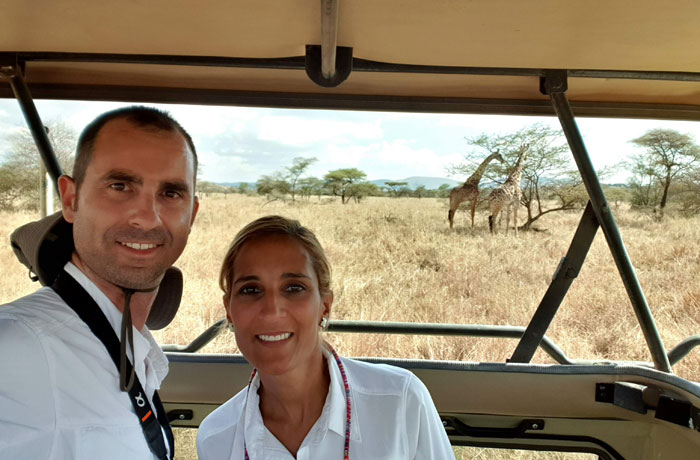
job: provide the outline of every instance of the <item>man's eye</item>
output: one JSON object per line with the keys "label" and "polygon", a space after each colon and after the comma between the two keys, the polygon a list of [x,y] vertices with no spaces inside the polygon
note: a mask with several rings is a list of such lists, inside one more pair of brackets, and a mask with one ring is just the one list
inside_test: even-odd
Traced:
{"label": "man's eye", "polygon": [[123,191],[127,190],[127,185],[124,183],[113,183],[109,185],[109,188],[116,191]]}
{"label": "man's eye", "polygon": [[166,190],[165,192],[164,190],[164,195],[168,198],[174,199],[183,197],[181,196],[183,195],[179,192],[174,190]]}

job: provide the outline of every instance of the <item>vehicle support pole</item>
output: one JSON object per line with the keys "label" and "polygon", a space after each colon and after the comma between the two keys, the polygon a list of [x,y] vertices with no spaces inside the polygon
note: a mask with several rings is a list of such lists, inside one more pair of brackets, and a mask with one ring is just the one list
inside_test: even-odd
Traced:
{"label": "vehicle support pole", "polygon": [[642,290],[611,211],[584,143],[565,93],[567,89],[567,71],[547,71],[541,81],[541,91],[550,96],[553,107],[558,117],[587,191],[598,221],[604,234],[642,330],[656,368],[662,372],[672,373],[670,363],[647,301]]}
{"label": "vehicle support pole", "polygon": [[591,202],[589,201],[586,206],[578,226],[566,255],[561,261],[547,290],[516,348],[508,362],[523,363],[529,363],[533,357],[570,287],[580,271],[597,232],[599,225]]}
{"label": "vehicle support pole", "polygon": [[63,173],[51,143],[47,134],[45,126],[42,122],[34,103],[30,92],[25,82],[19,65],[2,67],[2,75],[8,78],[11,86],[30,131],[43,162],[54,183],[57,193],[61,193],[58,190],[58,179]]}
{"label": "vehicle support pole", "polygon": [[336,63],[337,41],[339,0],[321,0],[321,34],[322,38],[321,43],[321,73],[324,78],[330,80],[334,77],[336,69]]}

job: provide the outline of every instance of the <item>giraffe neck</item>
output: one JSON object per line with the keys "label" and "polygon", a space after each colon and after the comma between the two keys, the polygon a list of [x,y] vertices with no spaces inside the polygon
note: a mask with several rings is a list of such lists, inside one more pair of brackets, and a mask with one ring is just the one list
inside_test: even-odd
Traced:
{"label": "giraffe neck", "polygon": [[514,171],[510,175],[506,182],[515,184],[515,185],[519,186],[521,181],[522,172],[524,167],[524,162],[526,155],[522,154],[519,158],[515,166]]}
{"label": "giraffe neck", "polygon": [[465,181],[464,185],[478,185],[488,165],[499,153],[493,153],[483,160],[474,173]]}

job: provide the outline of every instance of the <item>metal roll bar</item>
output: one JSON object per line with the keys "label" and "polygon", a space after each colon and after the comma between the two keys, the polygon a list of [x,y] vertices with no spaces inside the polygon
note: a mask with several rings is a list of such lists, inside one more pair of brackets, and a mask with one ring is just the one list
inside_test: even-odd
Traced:
{"label": "metal roll bar", "polygon": [[21,68],[17,63],[6,62],[0,61],[0,75],[8,80],[22,112],[46,169],[52,178],[57,192],[58,193],[57,179],[63,174],[61,167],[48,136],[44,125],[39,115],[30,92],[24,80]]}
{"label": "metal roll bar", "polygon": [[668,357],[645,296],[640,285],[615,220],[606,199],[597,175],[587,151],[566,96],[567,86],[567,74],[563,71],[553,71],[542,79],[541,86],[544,93],[549,95],[560,122],[587,191],[598,222],[603,232],[641,327],[655,366],[659,370],[670,373],[672,372]]}
{"label": "metal roll bar", "polygon": [[[526,328],[519,326],[503,326],[429,323],[387,322],[335,320],[329,323],[328,332],[335,333],[361,333],[446,336],[467,337],[496,338],[518,339],[523,336]],[[165,352],[196,353],[213,340],[226,328],[226,320],[222,319],[208,328],[188,345],[182,345],[168,344],[161,347]],[[538,345],[546,353],[559,364],[574,365],[588,365],[592,363],[600,363],[600,360],[585,360],[571,359],[549,338],[544,336]],[[696,347],[700,346],[700,334],[686,338],[669,352],[668,357],[671,364],[676,364]],[[634,364],[652,367],[651,363],[635,362]]]}
{"label": "metal roll bar", "polygon": [[[417,325],[398,323],[389,326],[385,323],[335,322],[332,331],[345,332],[411,333],[522,338],[511,361],[528,362],[537,346],[548,343],[544,335],[573,277],[582,264],[598,225],[602,229],[642,330],[656,369],[671,373],[670,355],[682,355],[697,345],[699,339],[692,338],[680,348],[667,355],[650,310],[574,118],[573,112],[566,95],[568,77],[667,80],[693,82],[700,81],[700,73],[685,72],[629,71],[585,69],[559,69],[491,68],[448,66],[430,66],[376,62],[352,57],[352,48],[334,46],[336,52],[335,72],[330,72],[332,57],[327,51],[334,45],[332,20],[337,18],[337,0],[322,0],[322,6],[330,8],[321,15],[326,24],[322,26],[323,45],[306,45],[306,56],[274,59],[228,58],[200,56],[174,56],[68,53],[28,53],[0,52],[0,76],[8,80],[19,103],[47,169],[55,182],[62,172],[35,107],[21,70],[24,64],[31,61],[102,62],[145,64],[246,67],[306,70],[312,80],[322,86],[338,86],[352,70],[370,72],[429,73],[521,76],[540,76],[540,91],[550,97],[551,106],[559,119],[589,196],[591,210],[584,217],[589,222],[594,215],[595,223],[590,225],[582,220],[563,265],[562,276],[554,276],[560,282],[558,287],[551,286],[527,329],[499,326]],[[374,108],[388,107],[392,110],[408,110],[439,111],[446,107],[445,102],[436,98],[421,100],[390,98],[384,101],[375,96],[326,95],[271,94],[255,95],[244,93],[233,96],[239,101],[247,98],[269,106],[278,96],[283,106],[287,97],[289,104],[303,106],[308,97],[310,106],[318,107],[348,104],[348,108],[361,108],[368,105]],[[210,103],[222,103],[221,92],[208,93],[204,90],[190,92]],[[532,101],[519,101],[530,109],[545,110]],[[500,103],[491,101],[468,100],[471,105]],[[517,101],[504,101],[503,105],[513,111]],[[153,97],[154,93],[142,88],[145,97]],[[559,356],[555,351],[553,357],[560,360],[569,358]],[[669,108],[685,114],[682,108],[674,107]],[[613,111],[626,108],[611,107]],[[457,106],[456,112],[465,110]]]}

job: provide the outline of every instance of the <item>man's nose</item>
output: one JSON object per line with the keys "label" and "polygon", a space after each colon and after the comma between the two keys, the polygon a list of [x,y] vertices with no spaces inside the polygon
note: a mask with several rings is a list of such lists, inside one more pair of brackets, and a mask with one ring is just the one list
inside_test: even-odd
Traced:
{"label": "man's nose", "polygon": [[162,222],[157,197],[149,194],[141,193],[136,199],[132,201],[133,208],[130,210],[129,217],[129,225],[145,230],[149,230],[161,226]]}

